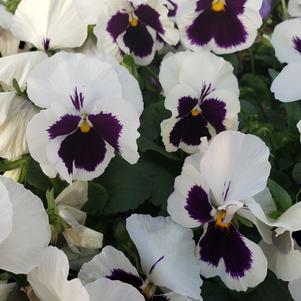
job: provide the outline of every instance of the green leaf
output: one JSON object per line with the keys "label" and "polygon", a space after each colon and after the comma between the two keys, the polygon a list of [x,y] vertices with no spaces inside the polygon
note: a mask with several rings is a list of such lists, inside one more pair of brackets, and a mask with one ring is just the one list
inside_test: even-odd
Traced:
{"label": "green leaf", "polygon": [[217,282],[213,279],[209,279],[209,280],[206,279],[203,284],[201,294],[203,298],[204,301],[233,301],[233,299],[229,292],[229,291],[226,287],[222,286]]}
{"label": "green leaf", "polygon": [[152,187],[148,177],[145,174],[141,165],[139,164],[131,165],[119,156],[113,159],[103,175],[97,179],[97,182],[103,185],[109,193],[109,198],[107,206],[104,209],[104,214],[115,214],[120,212],[124,212],[138,208],[146,200],[150,197]]}
{"label": "green leaf", "polygon": [[88,202],[84,205],[83,210],[89,214],[90,215],[96,215],[100,214],[107,204],[109,196],[108,191],[101,185],[96,183],[90,182],[88,188]]}
{"label": "green leaf", "polygon": [[296,124],[300,121],[301,117],[301,115],[300,104],[297,102],[293,102],[289,103],[285,103],[284,106],[286,110],[287,114],[287,120],[289,128],[291,128],[297,130],[296,128]]}
{"label": "green leaf", "polygon": [[25,181],[30,185],[40,190],[45,191],[50,188],[52,187],[52,185],[49,179],[43,172],[40,167],[38,163],[32,159],[30,159],[27,176],[26,177]]}
{"label": "green leaf", "polygon": [[292,206],[292,200],[290,196],[286,190],[281,186],[277,183],[271,179],[269,179],[268,182],[268,186],[270,190],[274,200],[279,210],[282,212],[286,211],[288,208]]}
{"label": "green leaf", "polygon": [[0,163],[0,172],[4,172],[15,169],[22,167],[26,162],[26,158],[24,158],[17,160],[13,161],[7,160],[1,160]]}
{"label": "green leaf", "polygon": [[292,177],[297,184],[301,184],[301,162],[300,162],[296,164],[293,169],[292,173]]}

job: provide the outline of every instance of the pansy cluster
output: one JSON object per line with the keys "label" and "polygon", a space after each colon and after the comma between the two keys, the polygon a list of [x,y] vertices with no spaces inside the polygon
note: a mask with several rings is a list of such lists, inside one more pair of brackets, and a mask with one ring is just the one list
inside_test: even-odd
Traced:
{"label": "pansy cluster", "polygon": [[300,142],[301,122],[301,84],[301,0],[239,0],[0,0],[0,300],[60,301],[168,301],[235,300],[301,300],[301,147]]}

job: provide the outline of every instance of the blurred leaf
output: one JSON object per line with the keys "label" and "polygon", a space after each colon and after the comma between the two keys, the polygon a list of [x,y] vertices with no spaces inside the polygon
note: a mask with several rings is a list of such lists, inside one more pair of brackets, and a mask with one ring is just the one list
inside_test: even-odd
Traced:
{"label": "blurred leaf", "polygon": [[292,177],[296,183],[301,184],[301,162],[300,162],[296,164],[293,169],[292,173]]}
{"label": "blurred leaf", "polygon": [[37,162],[32,159],[31,159],[29,163],[28,171],[27,173],[26,182],[32,186],[40,190],[46,191],[48,189],[52,187],[51,183],[49,179],[43,172],[40,167],[40,166]]}
{"label": "blurred leaf", "polygon": [[286,190],[277,183],[271,179],[269,179],[268,182],[268,186],[274,199],[277,206],[280,211],[283,212],[287,210],[288,208],[292,206],[292,200],[290,196]]}
{"label": "blurred leaf", "polygon": [[106,189],[101,185],[96,183],[90,182],[89,181],[88,192],[88,202],[84,205],[83,210],[88,213],[86,214],[93,215],[98,215],[104,209],[107,204],[109,196],[109,195]]}

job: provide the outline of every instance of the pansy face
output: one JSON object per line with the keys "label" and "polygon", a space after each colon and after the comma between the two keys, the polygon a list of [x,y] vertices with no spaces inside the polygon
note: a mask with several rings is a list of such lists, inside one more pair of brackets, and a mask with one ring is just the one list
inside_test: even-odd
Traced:
{"label": "pansy face", "polygon": [[183,4],[183,8],[178,9],[177,22],[181,32],[181,38],[186,47],[192,49],[196,49],[202,47],[217,53],[230,53],[250,47],[254,41],[257,33],[257,29],[260,27],[262,22],[259,11],[262,4],[262,0],[198,0],[190,1],[186,0]]}
{"label": "pansy face", "polygon": [[254,136],[242,134],[238,132],[225,131],[214,138],[200,161],[194,160],[186,160],[183,167],[182,174],[175,180],[175,190],[168,200],[168,212],[174,220],[185,227],[192,228],[204,225],[204,232],[198,244],[198,249],[197,253],[201,264],[201,274],[206,277],[220,276],[229,288],[240,291],[257,285],[264,280],[267,270],[267,263],[262,251],[256,244],[240,234],[232,223],[234,216],[247,207],[244,201],[265,188],[270,169],[268,161],[269,152],[264,143]]}
{"label": "pansy face", "polygon": [[95,33],[98,40],[98,46],[102,52],[115,55],[120,57],[124,54],[132,54],[137,64],[144,65],[151,63],[155,54],[157,47],[158,40],[162,40],[169,44],[173,45],[177,44],[179,37],[178,31],[174,27],[173,23],[168,18],[168,9],[159,1],[145,1],[136,3],[131,1],[123,0],[111,0],[107,6],[107,12],[100,19],[95,29]]}
{"label": "pansy face", "polygon": [[[180,148],[189,153],[196,152],[203,136],[209,139],[225,129],[235,129],[237,125],[237,114],[239,111],[239,104],[238,97],[239,93],[237,80],[233,74],[233,69],[230,64],[210,53],[206,52],[193,53],[186,52],[168,57],[163,61],[160,72],[160,81],[166,94],[165,105],[172,113],[172,117],[162,122],[161,127],[161,133],[165,146],[168,151],[175,151]],[[175,73],[173,69],[181,57],[181,63]]]}
{"label": "pansy face", "polygon": [[[142,269],[146,277],[141,277],[137,271],[123,253],[110,246],[103,248],[102,252],[94,257],[91,261],[83,265],[79,274],[79,278],[85,283],[91,282],[104,277],[111,280],[118,281],[129,284],[134,287],[144,296],[145,300],[168,301],[186,301],[191,300],[185,296],[189,296],[195,300],[200,300],[200,291],[201,279],[199,275],[199,267],[194,253],[195,245],[192,238],[192,233],[190,229],[185,229],[171,221],[170,218],[152,218],[151,216],[139,215],[132,215],[127,221],[127,229],[138,250],[140,257]],[[173,292],[162,295],[156,295],[158,286],[166,288]],[[164,237],[166,243],[162,243]]]}
{"label": "pansy face", "polygon": [[[73,179],[88,180],[100,175],[116,152],[120,153],[123,157],[131,163],[135,163],[138,158],[136,140],[138,136],[137,129],[139,125],[139,116],[142,106],[142,99],[138,85],[128,72],[123,68],[105,61],[100,58],[89,58],[79,54],[59,53],[38,66],[34,69],[28,82],[28,95],[36,104],[47,109],[42,111],[32,119],[27,130],[27,137],[31,154],[40,164],[45,173],[50,176],[55,176],[57,171],[67,182]],[[53,74],[51,83],[43,74]],[[61,89],[62,83],[65,83],[64,89]]]}

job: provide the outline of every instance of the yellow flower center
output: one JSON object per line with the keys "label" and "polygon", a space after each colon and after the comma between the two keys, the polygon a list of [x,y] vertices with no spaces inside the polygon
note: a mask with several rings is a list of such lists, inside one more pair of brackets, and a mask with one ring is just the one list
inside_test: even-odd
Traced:
{"label": "yellow flower center", "polygon": [[201,108],[195,108],[191,111],[191,115],[194,117],[196,117],[202,113],[202,112]]}
{"label": "yellow flower center", "polygon": [[87,133],[91,130],[91,126],[90,125],[87,121],[85,118],[80,126],[80,131],[83,133]]}
{"label": "yellow flower center", "polygon": [[223,211],[218,212],[216,216],[215,217],[215,226],[223,229],[229,229],[230,225],[230,223],[228,224],[229,223],[224,223],[224,220],[226,216],[226,211],[222,210]]}
{"label": "yellow flower center", "polygon": [[129,22],[132,27],[137,27],[138,25],[138,18],[137,18],[133,16],[134,17],[131,17]]}
{"label": "yellow flower center", "polygon": [[212,10],[216,12],[220,12],[225,10],[225,1],[223,0],[216,0],[212,2],[212,7],[211,5]]}

